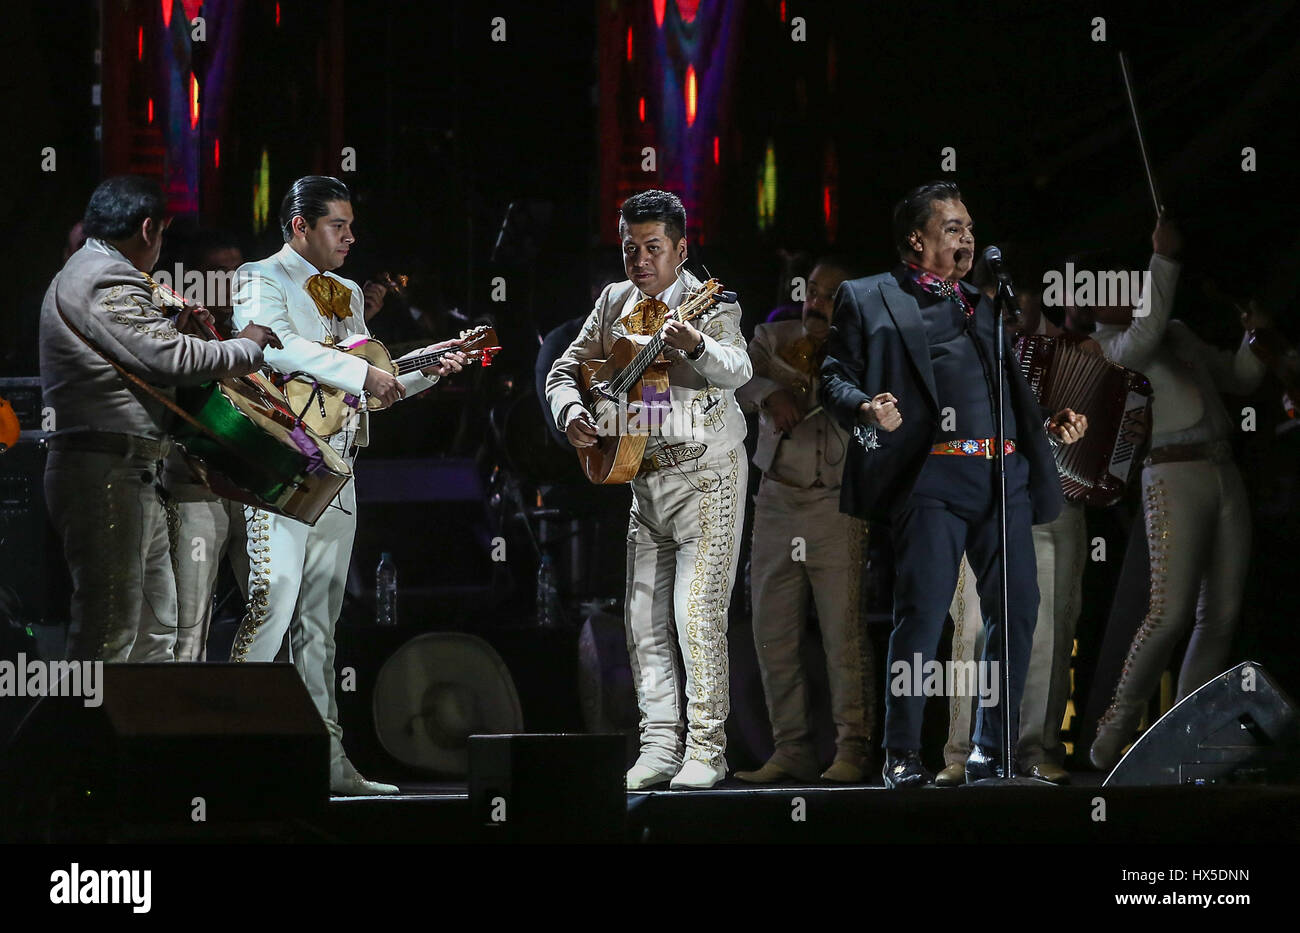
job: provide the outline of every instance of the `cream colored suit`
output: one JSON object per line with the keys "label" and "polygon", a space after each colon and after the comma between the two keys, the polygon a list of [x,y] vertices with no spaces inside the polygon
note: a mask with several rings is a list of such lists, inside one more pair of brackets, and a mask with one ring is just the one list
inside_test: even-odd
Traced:
{"label": "cream colored suit", "polygon": [[[764,474],[757,497],[751,558],[753,632],[775,744],[772,761],[785,772],[810,780],[820,771],[812,744],[806,681],[800,658],[800,643],[805,625],[809,590],[815,600],[826,656],[838,758],[860,768],[865,765],[875,721],[874,664],[860,609],[860,585],[867,524],[839,510],[839,491],[849,436],[825,411],[809,415],[817,406],[818,369],[807,374],[783,355],[804,336],[802,321],[794,320],[759,325],[748,348],[755,375],[736,395],[745,410],[760,410],[755,463]],[[792,389],[805,417],[786,437],[776,426],[762,403],[780,389]]]}
{"label": "cream colored suit", "polygon": [[[628,536],[625,617],[629,649],[641,716],[641,754],[637,764],[668,775],[678,772],[685,758],[699,760],[716,771],[725,771],[725,721],[729,712],[729,671],[726,636],[728,607],[736,573],[747,475],[743,454],[745,422],[733,393],[751,377],[752,369],[739,328],[740,307],[724,303],[701,328],[706,348],[695,362],[676,350],[665,351],[673,361],[669,374],[676,433],[652,438],[646,456],[679,444],[703,445],[702,455],[683,464],[641,473],[632,481],[633,497]],[[558,426],[564,429],[566,410],[581,402],[578,379],[581,361],[607,358],[614,341],[628,332],[621,321],[642,296],[630,280],[607,286],[571,347],[554,363],[547,381],[547,399]],[[659,297],[672,309],[681,302],[681,282]],[[686,710],[680,709],[683,675]],[[690,287],[699,283],[685,275]]]}
{"label": "cream colored suit", "polygon": [[[314,526],[257,509],[245,509],[248,528],[247,551],[249,559],[248,608],[232,648],[231,661],[272,662],[288,631],[294,661],[331,735],[331,771],[345,761],[335,699],[334,666],[334,628],[341,609],[356,523],[354,483],[350,481]],[[329,336],[340,339],[367,334],[361,289],[356,283],[326,272],[351,290],[351,316],[342,321],[321,314],[305,285],[319,270],[286,244],[275,256],[239,267],[233,309],[236,328],[256,322],[273,328],[284,347],[265,351],[267,364],[284,374],[303,373],[362,398],[368,363],[319,344]],[[346,428],[330,439],[330,445],[352,465],[356,447],[368,443],[368,414],[362,411],[354,429]],[[417,372],[399,377],[409,396],[433,385],[435,381]]]}
{"label": "cream colored suit", "polygon": [[159,493],[162,462],[171,443],[166,434],[173,416],[165,406],[133,386],[67,327],[55,303],[82,333],[119,364],[171,397],[173,388],[251,372],[262,364],[262,351],[253,340],[207,341],[179,334],[156,299],[150,280],[108,243],[92,238],[70,258],[46,292],[40,319],[40,365],[45,405],[53,410],[56,428],[45,473],[46,503],[63,542],[73,581],[69,651],[71,658],[113,661],[171,661],[177,634],[177,600],[169,551],[166,513]]}

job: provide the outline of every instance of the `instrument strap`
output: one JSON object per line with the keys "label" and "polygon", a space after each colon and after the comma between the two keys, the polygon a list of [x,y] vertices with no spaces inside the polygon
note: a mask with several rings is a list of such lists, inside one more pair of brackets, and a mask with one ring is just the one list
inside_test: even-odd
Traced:
{"label": "instrument strap", "polygon": [[83,333],[66,315],[59,304],[56,285],[54,296],[55,309],[69,330],[94,352],[103,359],[125,380],[141,389],[148,395],[162,404],[173,413],[233,453],[255,466],[260,465],[253,458],[202,423],[165,394],[159,391],[140,377],[125,368]]}

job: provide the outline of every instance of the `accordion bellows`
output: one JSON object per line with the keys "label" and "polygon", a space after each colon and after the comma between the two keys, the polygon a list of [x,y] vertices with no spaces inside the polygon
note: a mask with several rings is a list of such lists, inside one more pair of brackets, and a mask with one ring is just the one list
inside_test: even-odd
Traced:
{"label": "accordion bellows", "polygon": [[1088,417],[1088,430],[1082,439],[1071,445],[1053,447],[1064,494],[1068,500],[1103,507],[1117,503],[1140,468],[1150,445],[1152,389],[1145,376],[1081,348],[1082,340],[1034,335],[1021,338],[1016,344],[1021,370],[1040,403],[1053,413],[1067,407]]}

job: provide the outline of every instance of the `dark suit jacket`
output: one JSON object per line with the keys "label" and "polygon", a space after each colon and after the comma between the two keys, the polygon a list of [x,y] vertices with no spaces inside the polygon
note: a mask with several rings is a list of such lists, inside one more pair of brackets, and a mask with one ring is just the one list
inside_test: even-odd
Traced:
{"label": "dark suit jacket", "polygon": [[[925,326],[916,300],[900,287],[892,274],[887,273],[844,282],[836,294],[833,324],[822,369],[821,400],[827,411],[849,432],[859,423],[859,407],[879,393],[890,392],[897,398],[903,424],[893,432],[876,430],[879,447],[869,451],[855,440],[850,443],[841,490],[841,511],[858,517],[888,523],[891,514],[903,506],[940,431],[940,415]],[[1017,424],[1017,451],[1026,455],[1030,470],[1029,488],[1035,524],[1053,520],[1062,510],[1063,494],[1038,403],[1020,371],[1009,340],[1006,354],[1009,392]],[[977,327],[988,336],[995,325],[992,303],[981,295],[977,309]]]}

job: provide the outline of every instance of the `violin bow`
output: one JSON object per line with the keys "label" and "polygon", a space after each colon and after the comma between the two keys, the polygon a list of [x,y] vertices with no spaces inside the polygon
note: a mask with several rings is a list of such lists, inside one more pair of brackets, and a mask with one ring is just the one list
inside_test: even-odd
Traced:
{"label": "violin bow", "polygon": [[1149,190],[1158,220],[1163,211],[1163,206],[1158,193],[1145,142],[1137,109],[1128,60],[1125,52],[1121,51],[1118,57],[1130,112],[1135,130]]}

